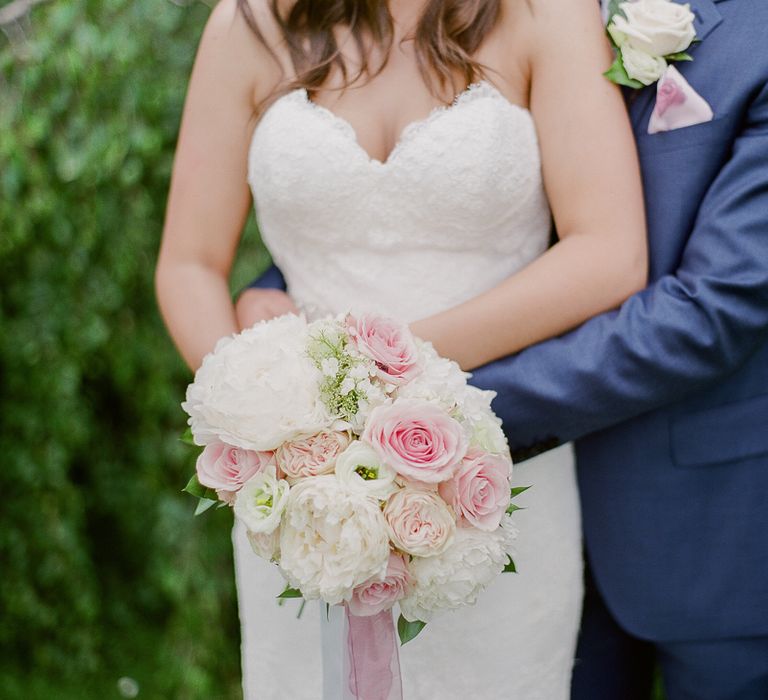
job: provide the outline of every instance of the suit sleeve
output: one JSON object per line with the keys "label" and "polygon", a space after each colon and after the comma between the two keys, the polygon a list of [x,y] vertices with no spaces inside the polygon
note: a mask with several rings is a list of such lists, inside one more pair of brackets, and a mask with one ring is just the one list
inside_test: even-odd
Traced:
{"label": "suit sleeve", "polygon": [[283,276],[279,268],[272,264],[262,275],[247,285],[246,289],[250,288],[273,289],[286,290],[286,284]]}
{"label": "suit sleeve", "polygon": [[751,104],[744,126],[729,158],[706,193],[676,273],[662,277],[624,303],[620,310],[595,317],[571,333],[529,348],[519,354],[477,369],[472,383],[499,392],[494,407],[504,423],[514,452],[525,457],[672,402],[736,370],[768,337],[768,85]]}

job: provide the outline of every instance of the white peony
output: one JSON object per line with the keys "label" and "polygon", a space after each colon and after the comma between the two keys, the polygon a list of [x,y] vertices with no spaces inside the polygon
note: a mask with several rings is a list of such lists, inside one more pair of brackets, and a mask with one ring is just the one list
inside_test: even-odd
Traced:
{"label": "white peony", "polygon": [[337,604],[350,599],[354,588],[375,577],[381,578],[385,576],[390,551],[387,526],[377,500],[370,498],[360,491],[344,486],[332,474],[304,480],[291,489],[280,535],[280,568],[291,586],[300,589],[306,599],[321,599],[330,604]]}
{"label": "white peony", "polygon": [[497,393],[467,385],[464,390],[459,405],[457,418],[467,429],[470,435],[470,444],[491,453],[509,456],[509,448],[507,439],[502,429],[502,420],[492,411],[491,404]]}
{"label": "white peony", "polygon": [[622,62],[629,77],[634,79],[647,86],[659,80],[666,70],[667,64],[663,58],[656,56],[650,55],[640,50],[633,48],[631,45],[627,44],[620,49],[622,57]]}
{"label": "white peony", "polygon": [[268,534],[273,532],[279,527],[281,518],[287,504],[289,492],[289,482],[276,478],[276,468],[272,466],[254,476],[246,482],[236,495],[234,505],[235,516],[242,521],[249,532]]}
{"label": "white peony", "polygon": [[456,406],[457,398],[462,395],[466,388],[466,380],[471,375],[462,371],[456,362],[440,356],[431,344],[424,341],[416,340],[419,353],[419,362],[423,369],[413,380],[397,389],[397,398],[409,398],[425,400],[436,403],[449,412]]}
{"label": "white peony", "polygon": [[331,421],[320,394],[321,373],[307,355],[308,329],[304,319],[293,315],[286,315],[272,321],[259,323],[237,335],[221,339],[214,351],[205,357],[187,391],[186,401],[181,405],[190,417],[189,421],[196,444],[204,445],[217,440],[236,447],[255,450],[273,450],[284,442],[302,435],[313,434],[329,426]]}
{"label": "white peony", "polygon": [[500,528],[490,534],[473,528],[458,528],[450,546],[441,555],[425,558],[414,557],[409,566],[413,582],[410,594],[398,603],[405,619],[429,622],[437,612],[471,605],[475,603],[479,594],[490,585],[506,566],[516,532],[506,516]]}
{"label": "white peony", "polygon": [[618,9],[626,16],[615,15],[608,29],[617,46],[623,48],[628,45],[635,51],[654,57],[662,57],[682,52],[690,46],[696,35],[694,24],[695,16],[688,4],[683,5],[671,0],[637,0],[633,2],[622,2]]}
{"label": "white peony", "polygon": [[352,489],[356,489],[374,498],[385,500],[398,489],[395,483],[396,474],[394,470],[382,463],[375,451],[365,443],[360,441],[354,441],[336,459],[335,470],[336,476],[340,483]]}

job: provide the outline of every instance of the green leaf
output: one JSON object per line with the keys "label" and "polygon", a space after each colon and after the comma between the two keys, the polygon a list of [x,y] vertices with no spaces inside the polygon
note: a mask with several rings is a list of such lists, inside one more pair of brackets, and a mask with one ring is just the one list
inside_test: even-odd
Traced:
{"label": "green leaf", "polygon": [[199,482],[196,474],[194,474],[182,490],[198,498],[211,500],[215,502],[219,500],[215,490],[203,486]]}
{"label": "green leaf", "polygon": [[414,621],[409,621],[402,615],[400,615],[397,625],[398,633],[401,645],[403,645],[415,638],[425,627],[426,623],[418,620]]}
{"label": "green leaf", "polygon": [[197,516],[205,512],[218,503],[218,501],[203,497],[199,499],[197,506],[193,515]]}
{"label": "green leaf", "polygon": [[517,496],[531,488],[531,486],[525,486],[523,487],[515,487],[511,489],[511,494],[510,498],[513,499]]}
{"label": "green leaf", "polygon": [[624,66],[620,55],[619,54],[610,69],[603,74],[607,79],[616,84],[621,85],[635,89],[639,89],[645,87],[642,83],[629,77]]}
{"label": "green leaf", "polygon": [[680,53],[671,54],[664,57],[667,61],[694,61],[693,57],[689,54],[685,52],[678,52]]}
{"label": "green leaf", "polygon": [[506,510],[506,514],[510,515],[515,512],[520,510],[524,510],[526,508],[518,506],[514,504],[510,504]]}
{"label": "green leaf", "polygon": [[200,447],[194,442],[191,427],[187,427],[183,434],[180,436],[179,440],[185,444],[196,447]]}
{"label": "green leaf", "polygon": [[278,599],[286,599],[303,598],[303,595],[299,589],[291,588],[292,587],[287,587],[282,593],[277,596]]}
{"label": "green leaf", "polygon": [[511,556],[508,556],[508,562],[502,571],[502,573],[517,573],[516,565],[515,565],[514,561]]}

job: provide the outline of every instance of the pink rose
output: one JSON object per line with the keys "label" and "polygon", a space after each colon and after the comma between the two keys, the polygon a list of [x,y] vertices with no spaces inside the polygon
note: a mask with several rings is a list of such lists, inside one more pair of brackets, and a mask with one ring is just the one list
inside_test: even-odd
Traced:
{"label": "pink rose", "polygon": [[216,490],[222,500],[231,503],[231,497],[227,496],[227,492],[237,492],[245,482],[268,466],[274,464],[274,457],[272,452],[261,452],[234,447],[218,442],[214,442],[207,445],[198,458],[196,464],[196,470],[198,481],[202,485]]}
{"label": "pink rose", "polygon": [[407,478],[427,483],[435,483],[449,479],[467,451],[467,440],[462,426],[437,406],[417,399],[400,399],[391,404],[376,407],[370,414],[362,439],[372,446],[382,460],[401,475]]}
{"label": "pink rose", "polygon": [[384,579],[373,579],[354,589],[352,597],[348,604],[350,612],[356,616],[365,617],[377,614],[392,607],[394,603],[407,595],[411,582],[411,578],[404,559],[402,555],[391,552],[389,558],[386,573]]}
{"label": "pink rose", "polygon": [[347,433],[334,431],[325,431],[303,439],[285,443],[278,448],[275,453],[278,465],[285,475],[289,482],[302,478],[310,477],[333,472],[337,456],[346,449],[351,441]]}
{"label": "pink rose", "polygon": [[436,491],[407,487],[392,495],[384,509],[384,516],[389,527],[390,537],[397,548],[412,555],[422,557],[434,556],[442,553],[452,541],[455,530],[455,519],[453,514]]}
{"label": "pink rose", "polygon": [[385,382],[400,385],[408,382],[422,370],[418,362],[418,351],[413,337],[407,326],[398,323],[388,318],[371,314],[367,314],[357,318],[349,317],[347,322],[350,339],[358,351],[375,362],[377,369],[377,376]]}
{"label": "pink rose", "polygon": [[489,453],[471,447],[451,480],[439,484],[439,491],[444,500],[453,507],[458,517],[466,523],[479,529],[491,532],[498,528],[510,501],[510,490],[511,462],[503,456]]}

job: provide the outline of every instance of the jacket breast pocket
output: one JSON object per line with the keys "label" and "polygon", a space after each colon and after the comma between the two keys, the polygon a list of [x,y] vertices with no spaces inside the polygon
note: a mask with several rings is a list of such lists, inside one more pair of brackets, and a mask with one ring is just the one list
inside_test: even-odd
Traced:
{"label": "jacket breast pocket", "polygon": [[672,455],[676,466],[689,467],[731,462],[768,454],[768,394],[697,412],[686,414],[673,419],[670,426]]}
{"label": "jacket breast pocket", "polygon": [[732,139],[732,120],[728,114],[708,122],[652,134],[642,133],[638,138],[638,149],[641,156],[656,154],[662,152],[671,152],[679,150]]}

